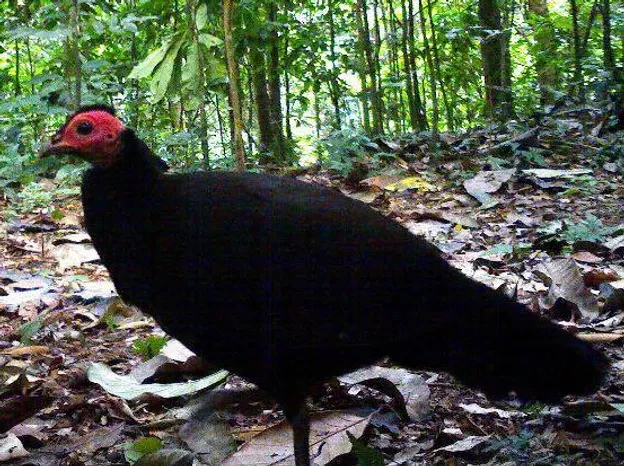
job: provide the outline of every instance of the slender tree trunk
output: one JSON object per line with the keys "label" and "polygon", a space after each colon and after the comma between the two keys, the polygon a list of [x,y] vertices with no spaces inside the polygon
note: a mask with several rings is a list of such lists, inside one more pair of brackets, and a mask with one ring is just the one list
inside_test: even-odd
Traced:
{"label": "slender tree trunk", "polygon": [[[247,132],[249,133],[253,127],[254,117],[254,104],[255,100],[253,80],[253,67],[249,64],[248,68],[247,77],[248,77],[247,81],[248,101],[248,109]],[[252,137],[248,137],[248,151],[250,154],[253,153],[253,149],[255,142]],[[260,150],[259,147],[258,145],[258,150]],[[233,132],[232,135],[233,138]]]}
{"label": "slender tree trunk", "polygon": [[[602,0],[594,0],[589,16],[583,37],[580,47],[580,52],[581,60],[585,55],[586,50],[588,42],[595,20],[600,8],[599,3]],[[581,33],[579,25],[579,36]]]}
{"label": "slender tree trunk", "polygon": [[[202,153],[204,157],[204,164],[206,169],[210,169],[210,146],[208,140],[208,120],[206,111],[207,103],[207,93],[206,82],[204,57],[199,44],[199,32],[196,25],[196,16],[198,5],[198,0],[190,0],[186,6],[188,22],[188,27],[192,35],[193,41],[200,50],[197,55],[199,63],[199,79],[200,83],[199,88],[199,124],[200,134],[199,136]],[[178,109],[180,117],[184,114],[183,106]],[[180,118],[180,123],[184,120]]]}
{"label": "slender tree trunk", "polygon": [[[131,112],[130,120],[132,128],[137,129],[139,128],[140,109],[140,102],[139,98],[140,92],[139,80],[132,80],[132,100],[130,103]],[[138,64],[137,43],[136,35],[133,33],[131,43],[131,60],[133,65]]]}
{"label": "slender tree trunk", "polygon": [[570,0],[570,7],[572,19],[574,52],[574,75],[573,79],[574,81],[573,86],[576,91],[583,101],[585,92],[584,89],[583,75],[581,63],[581,54],[582,56],[578,12],[578,6],[576,0]]}
{"label": "slender tree trunk", "polygon": [[17,98],[22,92],[21,88],[20,73],[21,64],[20,63],[20,52],[19,43],[16,38],[14,42],[15,50],[15,65],[14,88],[14,94]]}
{"label": "slender tree trunk", "polygon": [[449,102],[445,86],[442,77],[436,32],[432,12],[432,1],[429,1],[427,5],[427,10],[431,33],[431,46],[433,53],[433,62],[435,69],[435,73],[443,99],[445,110],[447,123],[447,127],[450,131],[454,131],[454,120],[453,109]]}
{"label": "slender tree trunk", "polygon": [[285,107],[285,128],[286,138],[289,144],[292,142],[293,138],[291,119],[292,118],[291,99],[290,91],[291,87],[290,80],[290,75],[288,71],[287,66],[284,67]]}
{"label": "slender tree trunk", "polygon": [[[268,45],[269,49],[267,70],[269,83],[270,116],[271,120],[271,129],[273,136],[273,145],[272,149],[274,162],[281,164],[288,161],[283,131],[281,97],[280,68],[280,42],[277,30],[274,27],[269,35]],[[278,23],[276,0],[271,0],[268,5],[268,20],[274,24]]]}
{"label": "slender tree trunk", "polygon": [[366,0],[357,0],[357,16],[361,18],[360,20],[362,27],[359,34],[364,54],[368,77],[370,81],[370,90],[372,106],[372,132],[377,135],[383,134],[383,127],[382,123],[383,113],[383,103],[379,91],[377,80],[377,75],[376,66],[373,59],[373,54],[372,45],[370,39],[370,31],[366,12],[368,11],[367,7]]}
{"label": "slender tree trunk", "polygon": [[381,62],[380,58],[381,50],[381,30],[379,16],[379,0],[373,0],[373,31],[374,47],[372,48],[373,54],[373,71],[375,75],[377,86],[376,92],[379,106],[379,123],[383,134],[384,130],[384,122],[386,122],[386,128],[388,123],[388,122],[384,115],[385,108],[384,103],[384,91],[382,83],[381,70]]}
{"label": "slender tree trunk", "polygon": [[[245,167],[245,161],[244,144],[242,136],[243,123],[242,110],[240,95],[240,73],[237,62],[234,57],[233,26],[233,20],[234,0],[223,0],[223,7],[224,45],[229,82],[228,89],[228,95],[231,111],[232,119],[231,123],[233,139],[232,146],[236,163],[236,170],[243,171]],[[223,134],[221,122],[219,117],[219,123],[222,140],[223,140]],[[217,106],[217,112],[219,116],[219,110]]]}
{"label": "slender tree trunk", "polygon": [[409,56],[412,81],[412,86],[414,90],[414,96],[417,112],[419,129],[424,130],[428,128],[428,125],[424,87],[423,83],[423,90],[420,89],[420,82],[418,78],[416,59],[416,49],[415,45],[416,41],[416,31],[414,25],[414,19],[415,17],[413,0],[408,0],[408,16],[407,20],[408,24],[409,44]]}
{"label": "slender tree trunk", "polygon": [[556,37],[554,28],[550,20],[548,10],[547,0],[528,0],[528,6],[529,14],[527,19],[533,30],[535,44],[532,48],[532,53],[535,66],[537,82],[540,90],[540,103],[543,105],[554,102],[554,97],[553,92],[559,81],[559,75],[558,68],[554,66],[552,58],[556,52]]}
{"label": "slender tree trunk", "polygon": [[252,44],[249,51],[250,64],[253,81],[256,115],[259,133],[259,144],[260,158],[263,164],[269,163],[271,158],[269,155],[273,147],[274,142],[271,121],[271,110],[265,66],[265,58],[263,53],[258,44]]}
{"label": "slender tree trunk", "polygon": [[616,66],[615,58],[612,46],[610,2],[610,0],[602,0],[602,4],[601,8],[602,12],[603,40],[603,61],[605,69],[613,75],[615,74]]}
{"label": "slender tree trunk", "polygon": [[359,0],[356,5],[355,17],[358,34],[357,50],[358,54],[357,65],[357,70],[360,80],[362,89],[360,93],[360,98],[362,107],[363,119],[363,124],[365,133],[370,134],[371,132],[370,111],[369,106],[370,97],[372,93],[368,83],[367,68],[367,62],[365,48],[365,33],[361,1]]}
{"label": "slender tree trunk", "polygon": [[504,7],[503,24],[503,36],[502,51],[503,61],[502,65],[503,81],[503,90],[505,97],[506,118],[514,118],[515,114],[513,98],[512,83],[512,63],[510,47],[511,39],[511,34],[515,13],[516,0],[510,0],[510,5],[506,7],[506,2],[503,3]]}
{"label": "slender tree trunk", "polygon": [[330,32],[330,54],[332,65],[331,79],[329,85],[330,95],[334,111],[334,120],[333,124],[334,128],[340,130],[342,126],[340,108],[338,74],[338,70],[336,50],[336,33],[334,15],[333,11],[334,7],[334,0],[328,0],[328,16]]}
{"label": "slender tree trunk", "polygon": [[[219,138],[221,145],[224,159],[228,155],[227,153],[223,118],[221,112],[220,99],[218,94],[215,94],[215,109],[216,113],[219,132]],[[234,124],[231,120],[229,124]]]}
{"label": "slender tree trunk", "polygon": [[73,36],[71,40],[72,49],[71,53],[72,57],[72,64],[71,66],[74,79],[74,107],[76,108],[80,107],[82,100],[82,66],[80,52],[81,29],[80,18],[80,4],[79,0],[73,0],[73,5],[71,14],[71,18],[73,29]]}
{"label": "slender tree trunk", "polygon": [[401,119],[399,115],[399,94],[397,86],[399,82],[399,72],[397,48],[400,46],[397,37],[396,24],[394,14],[394,8],[392,0],[388,0],[388,5],[387,12],[383,5],[381,9],[382,17],[382,21],[384,25],[384,29],[387,33],[389,56],[389,64],[392,83],[387,106],[389,119],[393,124],[392,132],[402,132],[401,123]]}
{"label": "slender tree trunk", "polygon": [[489,118],[495,118],[501,121],[508,119],[513,113],[512,103],[510,99],[510,83],[506,78],[505,60],[507,55],[505,35],[502,30],[501,15],[497,0],[479,0],[479,15],[483,36],[481,43],[481,53],[484,79],[485,83],[485,115]]}
{"label": "slender tree trunk", "polygon": [[321,135],[321,123],[320,112],[319,97],[320,83],[317,79],[313,84],[314,100],[314,106],[315,124],[316,136],[318,140]]}
{"label": "slender tree trunk", "polygon": [[418,0],[421,29],[423,44],[428,71],[430,89],[431,87],[432,115],[433,119],[432,124],[432,135],[435,141],[438,139],[439,133],[439,108],[437,96],[437,86],[434,69],[432,55],[426,31],[426,22],[422,0]]}
{"label": "slender tree trunk", "polygon": [[[287,146],[290,147],[293,139],[291,121],[291,110],[290,79],[289,65],[290,49],[290,30],[288,30],[285,35],[284,42],[284,53],[283,68],[285,92],[285,129],[287,142]],[[285,5],[285,10],[286,14],[291,11],[292,7],[290,0],[286,0]]]}
{"label": "slender tree trunk", "polygon": [[419,125],[418,111],[415,100],[410,62],[410,58],[408,50],[409,34],[409,21],[407,18],[407,10],[405,0],[401,0],[402,14],[403,21],[402,30],[402,39],[401,43],[406,87],[406,92],[408,104],[408,109],[411,129],[415,131],[420,128]]}

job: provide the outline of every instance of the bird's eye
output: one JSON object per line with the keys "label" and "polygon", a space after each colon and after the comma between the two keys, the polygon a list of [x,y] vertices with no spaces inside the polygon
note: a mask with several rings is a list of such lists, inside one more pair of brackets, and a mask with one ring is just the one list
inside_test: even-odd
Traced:
{"label": "bird's eye", "polygon": [[81,122],[77,127],[76,129],[77,133],[83,135],[87,135],[91,133],[93,129],[93,125],[89,122],[84,121],[86,122]]}

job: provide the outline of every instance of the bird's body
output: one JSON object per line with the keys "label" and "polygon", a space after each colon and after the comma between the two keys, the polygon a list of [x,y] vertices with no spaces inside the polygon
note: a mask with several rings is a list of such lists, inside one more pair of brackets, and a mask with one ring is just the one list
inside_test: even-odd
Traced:
{"label": "bird's body", "polygon": [[525,398],[553,401],[568,393],[587,393],[597,388],[607,367],[603,357],[595,349],[535,315],[505,296],[471,280],[449,266],[428,243],[359,202],[330,190],[290,179],[256,174],[215,172],[169,175],[135,134],[125,129],[120,136],[120,149],[111,149],[111,163],[100,163],[85,174],[82,194],[88,231],[122,298],[153,315],[164,329],[210,361],[251,380],[280,402],[295,429],[297,465],[308,465],[306,420],[301,418],[303,399],[314,385],[387,356],[404,366],[444,370],[491,395],[504,396],[512,389]]}

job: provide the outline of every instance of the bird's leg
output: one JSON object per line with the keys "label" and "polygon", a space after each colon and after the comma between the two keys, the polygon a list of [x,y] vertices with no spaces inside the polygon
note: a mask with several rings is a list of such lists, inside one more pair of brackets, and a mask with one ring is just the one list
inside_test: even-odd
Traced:
{"label": "bird's leg", "polygon": [[299,405],[295,410],[286,410],[286,416],[292,428],[293,432],[295,462],[296,466],[310,466],[310,451],[309,444],[310,422],[310,417],[304,402]]}

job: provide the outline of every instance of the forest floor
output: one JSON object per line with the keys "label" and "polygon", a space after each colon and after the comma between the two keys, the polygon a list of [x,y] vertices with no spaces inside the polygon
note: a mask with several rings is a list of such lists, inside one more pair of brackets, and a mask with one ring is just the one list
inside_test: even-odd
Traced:
{"label": "forest floor", "polygon": [[[428,136],[372,141],[352,160],[342,160],[343,174],[317,167],[291,174],[305,181],[325,184],[372,206],[437,245],[443,256],[469,276],[510,294],[584,339],[597,343],[613,362],[610,376],[598,395],[566,399],[559,406],[524,404],[516,400],[491,401],[442,374],[398,369],[386,361],[327,384],[311,401],[314,411],[313,442],[318,464],[544,464],[621,464],[624,460],[624,291],[624,154],[622,134],[601,134],[597,120],[586,112],[542,122],[535,135],[505,127],[457,136],[444,135],[435,152]],[[290,454],[290,432],[277,405],[263,397],[226,405],[209,386],[225,381],[228,388],[240,389],[247,384],[235,376],[225,376],[165,336],[152,319],[121,303],[83,228],[80,200],[75,190],[60,191],[56,180],[42,179],[25,195],[0,197],[0,258],[0,433],[0,463],[10,465],[193,464],[293,464]]]}

